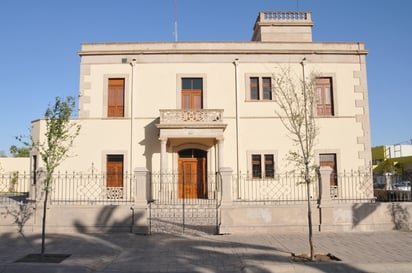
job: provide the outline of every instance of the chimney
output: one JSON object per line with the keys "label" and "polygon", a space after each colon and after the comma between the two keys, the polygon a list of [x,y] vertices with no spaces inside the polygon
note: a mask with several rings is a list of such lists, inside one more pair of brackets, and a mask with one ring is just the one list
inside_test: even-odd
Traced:
{"label": "chimney", "polygon": [[312,29],[313,23],[311,20],[311,12],[290,11],[288,12],[274,11],[276,12],[260,12],[256,20],[254,27],[254,31],[252,41],[267,42],[312,42]]}

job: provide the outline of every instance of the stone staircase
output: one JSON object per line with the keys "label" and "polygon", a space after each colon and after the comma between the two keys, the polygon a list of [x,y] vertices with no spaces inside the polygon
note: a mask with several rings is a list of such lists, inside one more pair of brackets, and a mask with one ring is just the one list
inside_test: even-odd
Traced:
{"label": "stone staircase", "polygon": [[183,233],[196,234],[217,234],[218,218],[218,208],[215,200],[207,200],[210,202],[202,202],[201,204],[185,203],[181,202],[177,204],[161,204],[154,202],[149,205],[149,229],[150,233],[160,233],[179,234]]}

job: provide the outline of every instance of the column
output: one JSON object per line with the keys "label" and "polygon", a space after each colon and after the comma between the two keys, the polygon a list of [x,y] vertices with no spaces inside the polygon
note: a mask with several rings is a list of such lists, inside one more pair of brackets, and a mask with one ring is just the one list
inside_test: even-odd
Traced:
{"label": "column", "polygon": [[224,139],[222,138],[217,138],[218,154],[218,163],[219,169],[223,167],[224,165],[224,157],[223,153]]}
{"label": "column", "polygon": [[134,172],[135,178],[135,206],[141,206],[146,207],[147,201],[150,197],[151,193],[150,192],[150,185],[148,185],[149,181],[150,181],[149,176],[149,172],[146,168],[142,167],[137,167],[139,168],[135,168]]}
{"label": "column", "polygon": [[167,138],[162,138],[160,139],[161,145],[161,156],[160,169],[162,174],[166,173],[168,168],[167,165]]}

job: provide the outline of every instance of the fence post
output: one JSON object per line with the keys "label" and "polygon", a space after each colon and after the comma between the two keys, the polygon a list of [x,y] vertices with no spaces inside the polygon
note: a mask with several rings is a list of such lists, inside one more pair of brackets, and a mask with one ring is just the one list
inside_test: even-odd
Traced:
{"label": "fence post", "polygon": [[220,178],[221,183],[219,187],[221,191],[221,197],[222,205],[224,204],[228,205],[232,203],[232,178],[233,172],[232,168],[228,167],[221,167],[220,170]]}
{"label": "fence post", "polygon": [[333,170],[331,167],[327,166],[321,166],[319,169],[320,176],[319,179],[320,179],[319,184],[320,195],[319,198],[320,203],[331,201],[331,195],[330,180],[330,176]]}
{"label": "fence post", "polygon": [[148,175],[149,171],[146,168],[142,167],[138,167],[134,169],[135,181],[135,206],[142,206],[146,207],[147,203],[147,194],[148,184],[148,180],[149,176]]}
{"label": "fence post", "polygon": [[[29,199],[31,201],[35,202],[42,201],[44,197],[44,186],[43,188],[46,172],[44,168],[39,168],[38,170],[34,171],[33,175],[37,178],[34,179],[34,176],[33,178],[30,182]],[[34,180],[36,183],[37,184],[34,184]]]}

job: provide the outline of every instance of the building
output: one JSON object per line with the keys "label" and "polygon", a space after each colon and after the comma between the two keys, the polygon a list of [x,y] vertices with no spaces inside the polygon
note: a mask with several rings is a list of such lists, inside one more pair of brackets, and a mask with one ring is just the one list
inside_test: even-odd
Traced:
{"label": "building", "polygon": [[372,152],[373,172],[377,174],[381,174],[387,172],[402,174],[408,174],[412,173],[412,144],[395,144],[393,145],[389,145],[377,146],[372,148]]}
{"label": "building", "polygon": [[[410,186],[412,178],[412,144],[395,144],[393,145],[389,145],[377,146],[372,148],[373,175],[374,181],[374,189],[396,190],[401,189],[401,190],[410,191]],[[405,200],[411,200],[411,196],[409,194]]]}
{"label": "building", "polygon": [[[275,112],[274,89],[274,76],[277,67],[288,67],[299,77],[303,77],[302,68],[317,74],[317,119],[320,131],[316,145],[316,164],[329,167],[336,174],[347,170],[370,171],[371,155],[366,60],[367,50],[362,42],[312,42],[312,21],[310,12],[260,12],[253,29],[252,40],[243,42],[168,42],[90,43],[82,44],[78,53],[81,58],[79,104],[78,118],[72,120],[83,126],[72,150],[73,155],[60,166],[60,171],[71,173],[107,173],[97,184],[105,190],[105,198],[126,200],[129,195],[138,194],[145,200],[160,200],[153,192],[168,192],[169,199],[206,200],[218,197],[216,174],[224,172],[234,176],[220,187],[227,190],[223,195],[223,201],[252,200],[255,193],[261,194],[259,198],[294,186],[280,186],[274,189],[257,181],[252,190],[250,182],[242,184],[240,180],[275,181],[275,176],[293,170],[286,158],[293,145]],[[128,181],[128,176],[137,172],[146,172],[159,177],[142,187]],[[46,122],[42,119],[32,122],[34,139],[42,139]],[[34,150],[32,154],[32,168],[41,168],[42,163]],[[330,187],[340,186],[339,176],[331,175]],[[164,181],[175,180],[177,184],[165,186]],[[78,196],[80,191],[73,191],[72,199]],[[364,187],[372,188],[372,182]],[[307,62],[302,66],[303,58]]]}

